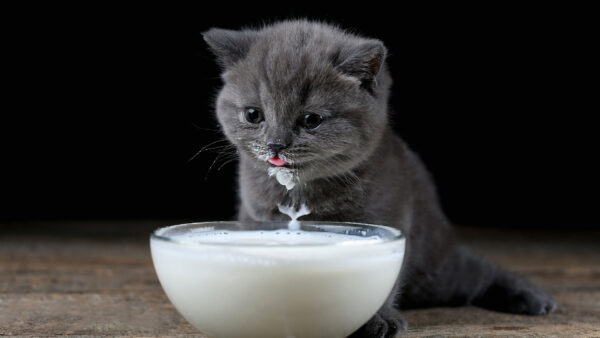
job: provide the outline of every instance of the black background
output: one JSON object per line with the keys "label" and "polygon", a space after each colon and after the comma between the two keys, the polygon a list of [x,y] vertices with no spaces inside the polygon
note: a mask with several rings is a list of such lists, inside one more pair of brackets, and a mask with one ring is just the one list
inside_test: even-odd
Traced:
{"label": "black background", "polygon": [[218,153],[205,152],[188,161],[203,146],[220,138],[211,103],[221,83],[218,69],[199,34],[213,26],[236,29],[245,26],[257,26],[280,19],[299,17],[324,20],[384,41],[390,52],[388,61],[394,80],[391,103],[395,129],[421,156],[435,177],[444,209],[454,223],[481,226],[596,227],[597,124],[593,120],[598,111],[597,39],[589,9],[536,7],[454,7],[390,8],[358,6],[354,9],[318,6],[289,8],[226,5],[222,8],[108,8],[76,7],[20,8],[5,12],[10,19],[4,41],[5,98],[1,124],[2,137],[1,220],[7,222],[39,220],[114,219],[159,219],[220,220],[234,217],[236,162],[208,169]]}

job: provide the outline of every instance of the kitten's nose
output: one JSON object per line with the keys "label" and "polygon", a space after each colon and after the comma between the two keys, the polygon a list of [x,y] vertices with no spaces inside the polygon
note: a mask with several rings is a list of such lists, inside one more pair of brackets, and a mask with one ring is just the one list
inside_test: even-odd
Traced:
{"label": "kitten's nose", "polygon": [[268,144],[267,142],[267,146],[269,146],[273,151],[277,153],[278,152],[282,149],[286,148],[287,146],[287,145],[280,143],[269,142]]}

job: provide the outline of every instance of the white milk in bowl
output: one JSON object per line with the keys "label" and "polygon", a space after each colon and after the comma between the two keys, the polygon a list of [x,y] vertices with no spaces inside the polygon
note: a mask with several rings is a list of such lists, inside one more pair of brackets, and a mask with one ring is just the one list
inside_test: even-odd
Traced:
{"label": "white milk in bowl", "polygon": [[258,223],[216,222],[179,225],[157,230],[151,237],[152,258],[160,281],[168,297],[180,313],[197,328],[211,337],[345,337],[363,325],[382,305],[392,289],[401,268],[405,246],[404,237],[398,230],[386,227],[348,223],[300,222],[299,230],[288,230],[285,222]]}

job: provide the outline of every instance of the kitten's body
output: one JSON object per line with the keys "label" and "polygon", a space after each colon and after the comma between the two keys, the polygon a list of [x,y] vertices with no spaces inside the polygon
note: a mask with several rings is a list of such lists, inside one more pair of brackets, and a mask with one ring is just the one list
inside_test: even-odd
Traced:
{"label": "kitten's body", "polygon": [[[350,35],[330,26],[302,21],[294,21],[277,24],[259,31],[241,31],[212,30],[204,34],[205,38],[225,68],[225,85],[217,100],[217,114],[226,135],[239,148],[240,220],[268,220],[287,219],[278,211],[277,204],[306,204],[312,212],[302,220],[352,221],[387,225],[399,228],[408,236],[405,262],[395,291],[376,316],[354,335],[359,336],[388,336],[405,329],[405,322],[398,317],[393,308],[472,304],[501,311],[532,314],[543,314],[555,309],[555,302],[538,288],[483,261],[456,244],[453,230],[440,208],[432,181],[420,160],[389,127],[387,100],[391,80],[383,62],[385,49],[379,41]],[[297,177],[297,185],[290,190],[266,174],[271,166],[265,160],[277,154],[288,159]],[[308,131],[297,126],[298,116],[308,111],[318,111],[326,117],[318,128]],[[264,113],[263,121],[252,123],[245,122],[243,110],[247,106],[260,106]],[[285,143],[285,147],[276,153],[265,145],[273,141]]]}

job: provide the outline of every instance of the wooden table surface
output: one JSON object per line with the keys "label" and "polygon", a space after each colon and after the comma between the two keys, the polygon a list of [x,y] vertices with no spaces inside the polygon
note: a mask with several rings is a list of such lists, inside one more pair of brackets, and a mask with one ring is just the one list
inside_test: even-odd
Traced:
{"label": "wooden table surface", "polygon": [[[177,313],[164,294],[155,275],[150,258],[147,235],[143,232],[125,231],[123,236],[114,236],[113,232],[82,236],[83,232],[65,237],[0,231],[0,335],[60,336],[65,335],[94,336],[202,336]],[[463,241],[484,256],[513,271],[526,276],[544,288],[557,299],[560,308],[549,316],[534,317],[498,313],[473,307],[451,308],[438,308],[404,311],[400,314],[409,322],[408,336],[562,336],[600,337],[600,232],[589,230],[565,235],[556,231],[464,228],[458,228]],[[128,223],[106,223],[105,229],[127,229]],[[91,225],[71,223],[72,228],[82,229]]]}

